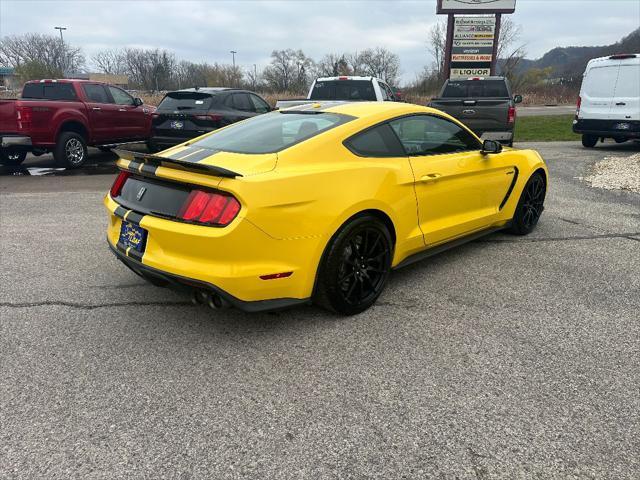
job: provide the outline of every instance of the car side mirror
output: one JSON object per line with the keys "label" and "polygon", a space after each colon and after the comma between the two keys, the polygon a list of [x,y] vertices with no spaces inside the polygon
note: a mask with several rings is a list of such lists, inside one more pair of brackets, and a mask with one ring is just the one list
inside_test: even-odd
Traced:
{"label": "car side mirror", "polygon": [[134,106],[138,107],[139,106],[143,105],[143,100],[137,97],[135,98],[134,99]]}
{"label": "car side mirror", "polygon": [[522,95],[515,95],[514,98],[514,103],[517,104],[522,103],[523,99]]}
{"label": "car side mirror", "polygon": [[493,140],[486,140],[483,142],[482,153],[485,154],[494,154],[501,153],[502,151],[502,146],[500,142]]}

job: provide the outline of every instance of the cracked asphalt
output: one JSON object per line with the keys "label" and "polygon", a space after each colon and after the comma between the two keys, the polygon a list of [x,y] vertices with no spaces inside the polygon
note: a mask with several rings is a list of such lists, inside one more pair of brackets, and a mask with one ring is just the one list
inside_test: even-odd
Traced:
{"label": "cracked asphalt", "polygon": [[105,243],[106,218],[100,201],[113,175],[25,177],[0,177],[0,478],[157,478],[310,479],[314,478],[449,479],[636,479],[640,477],[640,194],[594,189],[578,179],[603,156],[630,156],[638,146],[609,144],[587,151],[576,143],[526,144],[539,150],[548,162],[552,176],[545,212],[536,232],[522,239],[498,233],[394,273],[377,306],[356,317],[339,318],[313,307],[255,315],[192,306],[185,297],[146,284],[114,259]]}

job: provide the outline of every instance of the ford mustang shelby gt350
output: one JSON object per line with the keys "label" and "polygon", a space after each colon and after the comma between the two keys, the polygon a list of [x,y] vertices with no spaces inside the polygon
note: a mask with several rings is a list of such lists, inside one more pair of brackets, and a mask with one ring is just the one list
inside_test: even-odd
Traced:
{"label": "ford mustang shelby gt350", "polygon": [[104,202],[109,213],[108,242],[115,255],[132,270],[156,285],[191,289],[196,300],[215,306],[231,305],[247,311],[269,310],[310,302],[349,316],[371,307],[381,293],[391,270],[491,232],[504,229],[520,235],[533,231],[542,213],[548,179],[547,165],[536,151],[507,149],[490,140],[483,142],[461,123],[438,110],[404,103],[324,103],[304,105],[263,115],[224,128],[153,155],[120,151],[120,172]]}

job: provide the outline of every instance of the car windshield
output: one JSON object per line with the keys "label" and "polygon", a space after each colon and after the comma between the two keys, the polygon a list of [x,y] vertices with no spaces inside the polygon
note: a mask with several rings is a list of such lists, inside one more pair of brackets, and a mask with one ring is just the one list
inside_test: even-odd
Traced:
{"label": "car windshield", "polygon": [[357,101],[375,101],[376,97],[372,81],[368,80],[333,80],[329,81],[317,81],[310,95],[310,100],[334,100]]}
{"label": "car windshield", "polygon": [[192,145],[210,149],[237,153],[252,154],[275,153],[327,131],[353,119],[351,116],[333,113],[321,112],[317,113],[289,112],[275,112],[258,116],[242,122],[227,127],[193,143]]}
{"label": "car windshield", "polygon": [[502,80],[469,80],[465,81],[452,81],[448,83],[441,97],[448,98],[508,98],[509,96],[505,82]]}
{"label": "car windshield", "polygon": [[209,94],[197,92],[169,92],[163,99],[158,106],[158,110],[189,110],[193,109],[200,110],[208,110],[212,101],[212,96]]}

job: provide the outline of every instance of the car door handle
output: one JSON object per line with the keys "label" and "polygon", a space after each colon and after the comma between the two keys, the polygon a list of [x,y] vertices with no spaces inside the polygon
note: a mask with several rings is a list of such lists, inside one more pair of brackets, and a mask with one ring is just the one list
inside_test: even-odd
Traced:
{"label": "car door handle", "polygon": [[620,102],[616,103],[616,106],[626,106],[626,103],[624,102]]}
{"label": "car door handle", "polygon": [[118,111],[122,112],[126,112],[127,110],[123,108],[119,108],[121,109],[118,109]]}
{"label": "car door handle", "polygon": [[438,173],[430,173],[425,175],[421,178],[422,183],[423,182],[425,182],[434,181],[442,177],[442,174]]}
{"label": "car door handle", "polygon": [[99,111],[102,109],[99,107],[92,107],[92,110],[95,111]]}

